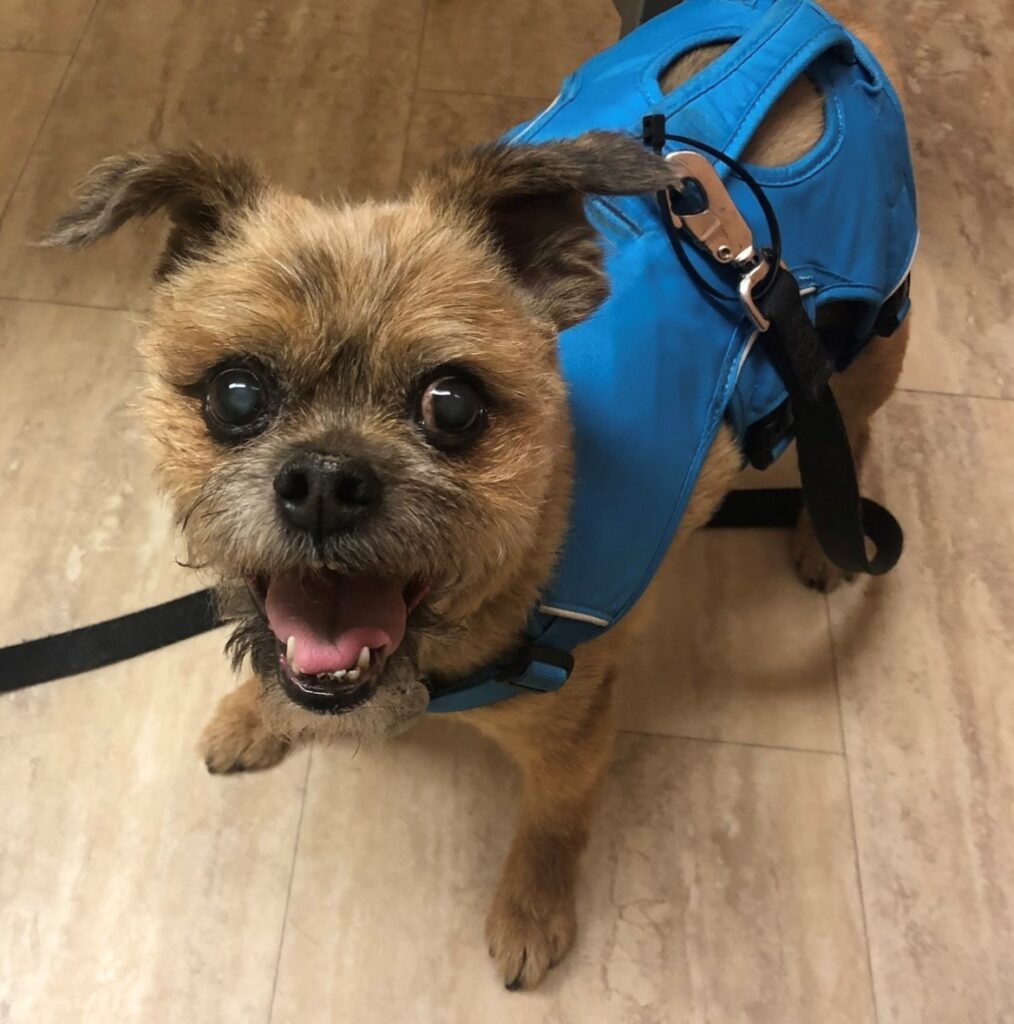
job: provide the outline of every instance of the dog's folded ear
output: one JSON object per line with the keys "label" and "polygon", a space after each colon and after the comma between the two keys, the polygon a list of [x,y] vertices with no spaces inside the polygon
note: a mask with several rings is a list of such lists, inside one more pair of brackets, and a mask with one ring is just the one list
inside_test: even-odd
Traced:
{"label": "dog's folded ear", "polygon": [[574,139],[534,145],[493,144],[456,155],[434,168],[416,187],[416,194],[470,221],[489,237],[520,285],[529,293],[537,308],[563,330],[588,316],[609,294],[601,245],[585,211],[585,196],[653,193],[673,183],[674,177],[667,163],[631,135],[594,131]]}
{"label": "dog's folded ear", "polygon": [[266,187],[263,180],[250,164],[238,158],[208,153],[197,146],[153,153],[126,153],[108,158],[93,169],[75,190],[75,205],[57,221],[39,245],[77,248],[86,246],[111,233],[134,217],[144,218],[164,209],[173,224],[165,248],[155,272],[156,279],[167,276],[179,263],[196,258],[208,250],[243,210],[254,207]]}

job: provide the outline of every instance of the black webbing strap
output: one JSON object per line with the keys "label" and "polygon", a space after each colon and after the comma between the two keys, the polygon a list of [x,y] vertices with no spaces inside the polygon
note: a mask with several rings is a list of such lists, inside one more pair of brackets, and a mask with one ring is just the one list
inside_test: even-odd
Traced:
{"label": "black webbing strap", "polygon": [[[847,572],[880,575],[894,567],[903,549],[903,533],[896,519],[882,506],[862,501],[846,429],[828,382],[834,368],[803,306],[796,278],[782,268],[758,304],[772,326],[759,337],[787,389],[793,417],[803,497],[820,544],[832,562]],[[867,556],[866,538],[875,545],[873,558]]]}
{"label": "black webbing strap", "polygon": [[[804,506],[803,490],[799,488],[765,488],[730,491],[721,505],[706,525],[707,529],[740,529],[749,528],[790,529],[794,527]],[[894,520],[890,513],[877,503],[867,498],[861,498],[864,521]]]}
{"label": "black webbing strap", "polygon": [[798,488],[764,488],[732,491],[728,493],[718,509],[706,525],[707,529],[744,528],[793,528],[803,507],[802,491]]}
{"label": "black webbing strap", "polygon": [[129,614],[62,633],[0,648],[0,692],[11,691],[107,666],[172,644],[207,631],[221,624],[215,608],[211,590],[205,590]]}

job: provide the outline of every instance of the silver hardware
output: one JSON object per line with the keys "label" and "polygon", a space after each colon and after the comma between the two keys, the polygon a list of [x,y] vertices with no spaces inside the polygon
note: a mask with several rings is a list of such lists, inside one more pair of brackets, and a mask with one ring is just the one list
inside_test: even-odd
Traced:
{"label": "silver hardware", "polygon": [[[686,230],[706,252],[719,262],[735,262],[752,258],[754,250],[752,232],[734,204],[714,166],[702,154],[691,151],[677,151],[666,157],[680,179],[690,179],[697,182],[705,194],[708,204],[706,208],[695,213],[681,215],[674,212],[670,204],[670,213],[675,225]],[[722,257],[721,250],[727,250],[730,256]]]}
{"label": "silver hardware", "polygon": [[763,333],[769,329],[771,321],[762,314],[753,297],[754,288],[767,277],[770,266],[767,256],[755,249],[752,232],[733,201],[713,164],[703,154],[688,150],[675,152],[665,157],[673,166],[678,178],[694,180],[703,192],[708,205],[702,210],[688,214],[677,214],[669,201],[669,212],[675,227],[686,231],[695,244],[718,263],[732,265],[741,274],[738,290],[743,308],[756,328]]}
{"label": "silver hardware", "polygon": [[766,277],[769,269],[768,260],[762,257],[757,262],[754,267],[746,272],[740,279],[738,291],[741,303],[756,328],[762,333],[766,332],[770,326],[770,320],[763,315],[753,299],[753,288]]}

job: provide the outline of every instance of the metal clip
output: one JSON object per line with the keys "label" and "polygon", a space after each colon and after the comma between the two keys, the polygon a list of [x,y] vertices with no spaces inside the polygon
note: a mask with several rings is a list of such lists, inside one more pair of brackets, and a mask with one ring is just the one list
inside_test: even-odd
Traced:
{"label": "metal clip", "polygon": [[762,314],[753,297],[753,289],[767,277],[770,265],[767,259],[761,255],[754,266],[744,273],[740,279],[738,290],[741,303],[756,328],[762,333],[766,332],[770,326],[770,320]]}
{"label": "metal clip", "polygon": [[700,153],[682,149],[666,156],[681,180],[693,182],[701,193],[704,201],[703,207],[688,213],[677,213],[667,192],[669,212],[674,225],[688,234],[698,247],[719,264],[733,266],[740,274],[738,293],[745,312],[760,332],[768,331],[771,322],[761,312],[753,298],[754,288],[767,277],[770,265],[766,256],[755,248],[752,232],[736,206],[712,163]]}

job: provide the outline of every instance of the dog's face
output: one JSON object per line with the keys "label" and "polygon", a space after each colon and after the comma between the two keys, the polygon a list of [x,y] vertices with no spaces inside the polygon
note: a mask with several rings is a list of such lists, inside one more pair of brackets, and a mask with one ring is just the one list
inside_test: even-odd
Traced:
{"label": "dog's face", "polygon": [[[133,217],[166,207],[174,224],[159,267],[150,323],[142,345],[148,368],[146,408],[164,483],[176,507],[192,563],[212,568],[226,586],[242,584],[250,597],[237,642],[240,653],[251,652],[271,706],[289,731],[387,732],[424,710],[428,699],[425,648],[468,636],[468,619],[506,594],[523,595],[520,619],[490,635],[517,634],[527,605],[545,582],[564,531],[570,460],[566,390],[555,359],[557,332],[588,315],[607,293],[600,248],[583,210],[584,193],[650,191],[669,180],[666,167],[628,138],[599,136],[551,146],[477,151],[436,171],[406,200],[386,204],[320,205],[275,190],[245,164],[192,150],[151,157],[125,156],[101,164],[84,183],[79,204],[53,229],[51,244],[85,245]],[[497,653],[470,636],[475,652],[450,662],[478,664]]]}

